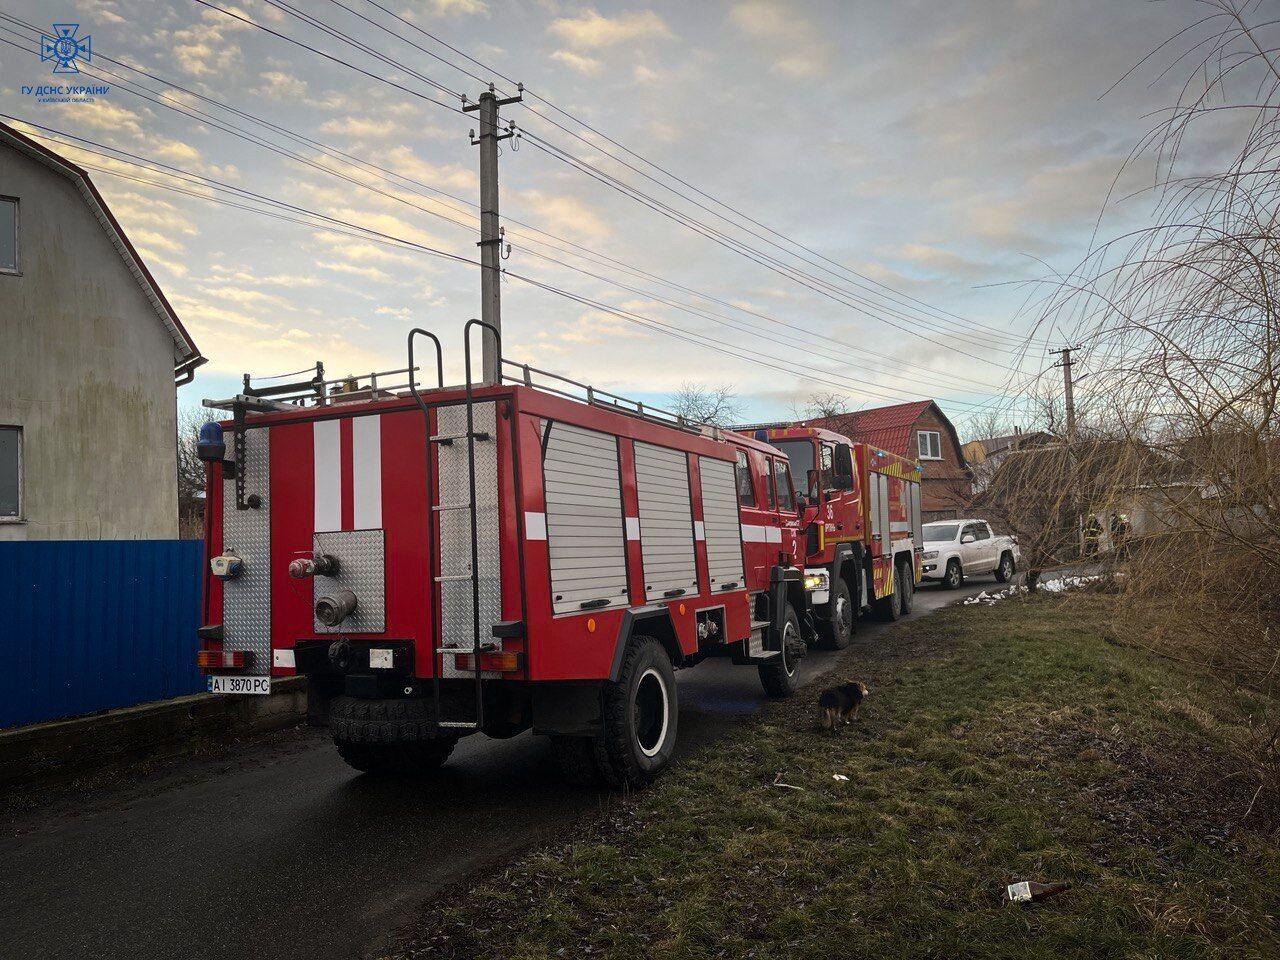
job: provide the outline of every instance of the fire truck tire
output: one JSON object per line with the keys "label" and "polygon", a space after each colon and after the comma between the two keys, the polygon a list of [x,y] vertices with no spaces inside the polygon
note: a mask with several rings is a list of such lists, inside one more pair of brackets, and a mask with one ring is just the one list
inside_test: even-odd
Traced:
{"label": "fire truck tire", "polygon": [[440,767],[449,757],[458,739],[456,734],[439,734],[429,720],[426,701],[407,699],[369,699],[340,696],[334,698],[330,707],[330,728],[333,739],[343,760],[356,769],[372,773],[407,775],[423,773]]}
{"label": "fire truck tire", "polygon": [[830,600],[825,609],[815,616],[819,640],[818,646],[824,649],[838,650],[846,648],[852,640],[856,621],[856,613],[847,582],[842,578],[836,578],[832,584]]}
{"label": "fire truck tire", "polygon": [[793,608],[788,604],[783,625],[783,636],[782,651],[778,656],[758,665],[759,676],[766,695],[775,699],[789,698],[797,688],[798,659],[790,649],[800,641],[800,630],[798,618]]}
{"label": "fire truck tire", "polygon": [[603,782],[600,769],[597,763],[594,739],[590,737],[552,735],[550,739],[553,758],[561,773],[568,782],[575,786],[590,787],[598,786]]}
{"label": "fire truck tire", "polygon": [[900,611],[903,616],[910,614],[912,609],[915,590],[914,574],[911,564],[903,561],[898,568],[898,578],[900,585]]}
{"label": "fire truck tire", "polygon": [[677,690],[671,658],[659,641],[649,636],[633,635],[628,644],[617,682],[606,683],[604,688],[603,734],[594,739],[594,750],[600,774],[606,783],[616,788],[648,786],[669,763],[675,748],[678,714]]}
{"label": "fire truck tire", "polygon": [[874,611],[878,619],[885,622],[897,621],[902,616],[901,581],[900,571],[895,570],[893,592],[886,596],[875,600],[873,604]]}

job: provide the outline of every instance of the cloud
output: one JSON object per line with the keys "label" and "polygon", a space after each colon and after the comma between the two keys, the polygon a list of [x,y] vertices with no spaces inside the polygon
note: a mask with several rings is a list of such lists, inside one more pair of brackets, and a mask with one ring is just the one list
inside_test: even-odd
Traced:
{"label": "cloud", "polygon": [[735,5],[730,14],[730,19],[738,29],[774,50],[774,59],[770,70],[796,80],[821,75],[827,68],[833,47],[814,26],[785,5],[769,0],[744,0]]}
{"label": "cloud", "polygon": [[942,274],[957,278],[961,277],[974,278],[988,276],[993,272],[991,266],[962,256],[952,251],[939,247],[923,243],[908,243],[895,248],[882,250],[882,255],[921,266],[938,274]]}
{"label": "cloud", "polygon": [[391,136],[399,131],[399,127],[392,121],[359,116],[344,116],[326,121],[320,128],[322,132],[362,138],[379,138]]}
{"label": "cloud", "polygon": [[634,339],[649,339],[649,334],[645,332],[644,328],[632,322],[608,313],[593,310],[583,313],[573,321],[563,321],[557,324],[551,339],[582,345],[603,343],[617,338]]}
{"label": "cloud", "polygon": [[363,267],[343,262],[322,262],[315,265],[319,268],[335,272],[342,273],[380,282],[390,281],[391,277],[384,271],[375,267]]}
{"label": "cloud", "polygon": [[550,55],[552,59],[563,63],[570,69],[578,73],[586,75],[593,75],[599,72],[603,66],[602,61],[565,50],[559,50]]}
{"label": "cloud", "polygon": [[548,28],[548,32],[560,37],[573,46],[581,48],[598,48],[645,39],[670,38],[671,32],[658,13],[649,10],[623,13],[613,18],[604,17],[594,9],[587,9],[580,16],[556,19]]}
{"label": "cloud", "polygon": [[571,195],[528,190],[519,192],[519,199],[532,210],[533,214],[532,221],[554,233],[568,233],[598,240],[611,234],[608,225],[595,211],[593,207]]}
{"label": "cloud", "polygon": [[309,88],[307,84],[291,73],[280,70],[262,72],[259,76],[259,85],[253,92],[258,95],[281,100],[291,100],[304,98]]}

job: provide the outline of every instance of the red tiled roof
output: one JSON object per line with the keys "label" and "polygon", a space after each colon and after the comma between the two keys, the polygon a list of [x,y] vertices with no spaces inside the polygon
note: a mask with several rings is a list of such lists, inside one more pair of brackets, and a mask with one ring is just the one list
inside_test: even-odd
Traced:
{"label": "red tiled roof", "polygon": [[933,404],[929,399],[876,408],[805,421],[807,425],[823,427],[844,435],[853,440],[879,447],[897,455],[914,459],[917,452],[912,446],[912,429],[917,420]]}

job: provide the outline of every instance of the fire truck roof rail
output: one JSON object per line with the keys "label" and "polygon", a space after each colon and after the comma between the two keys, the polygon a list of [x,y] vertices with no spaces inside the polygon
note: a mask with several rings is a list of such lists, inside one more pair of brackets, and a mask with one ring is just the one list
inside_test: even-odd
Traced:
{"label": "fire truck roof rail", "polygon": [[[503,381],[524,385],[623,414],[640,418],[716,439],[722,439],[723,431],[720,427],[702,422],[635,400],[526,364],[503,359]],[[554,382],[549,384],[538,377]]]}

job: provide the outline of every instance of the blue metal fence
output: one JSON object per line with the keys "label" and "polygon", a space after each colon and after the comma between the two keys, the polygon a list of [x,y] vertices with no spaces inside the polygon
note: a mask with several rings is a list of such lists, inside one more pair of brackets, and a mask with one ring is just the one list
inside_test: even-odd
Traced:
{"label": "blue metal fence", "polygon": [[196,664],[202,540],[144,540],[140,541],[46,541],[0,542],[0,728],[199,692],[205,686]]}

